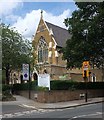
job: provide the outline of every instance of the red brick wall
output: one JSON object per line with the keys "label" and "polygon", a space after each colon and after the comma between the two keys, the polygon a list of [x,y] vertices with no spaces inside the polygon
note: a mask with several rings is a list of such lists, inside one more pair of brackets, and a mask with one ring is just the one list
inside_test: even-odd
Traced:
{"label": "red brick wall", "polygon": [[[38,95],[37,101],[40,102],[47,103],[62,102],[66,101],[77,100],[81,99],[80,95],[81,93],[85,93],[85,90],[81,90],[73,91],[59,90],[61,91],[53,91],[47,92],[49,91],[45,92],[39,92]],[[94,97],[99,97],[104,96],[103,93],[103,91],[101,90],[88,90],[88,96],[89,98]]]}
{"label": "red brick wall", "polygon": [[[31,99],[35,100],[42,103],[49,103],[62,102],[74,100],[78,100],[81,99],[80,95],[81,93],[85,93],[85,90],[77,90],[73,91],[65,90],[58,90],[60,91],[56,90],[58,91],[45,91],[47,92],[43,91],[38,92],[34,91],[31,91]],[[104,96],[104,90],[88,90],[88,98],[99,97],[100,97]],[[28,98],[28,91],[23,91],[19,92],[19,94],[23,96]]]}
{"label": "red brick wall", "polygon": [[[82,74],[82,70],[77,71],[79,70],[78,69],[76,70],[70,71],[71,80],[72,79],[76,81],[83,82],[84,81],[83,78]],[[102,79],[103,73],[102,75],[102,70],[100,69],[91,69],[91,71],[90,69],[91,73],[94,73],[96,77],[96,81],[98,82],[102,82],[103,80]],[[91,79],[90,77],[90,81],[93,81]],[[91,75],[92,75],[93,74],[91,74]]]}

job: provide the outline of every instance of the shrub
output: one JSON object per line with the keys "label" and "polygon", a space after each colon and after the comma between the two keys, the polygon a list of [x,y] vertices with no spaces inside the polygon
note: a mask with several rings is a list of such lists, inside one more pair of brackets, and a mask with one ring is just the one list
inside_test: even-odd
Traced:
{"label": "shrub", "polygon": [[12,97],[12,95],[10,91],[8,90],[4,91],[3,90],[3,95],[8,97]]}
{"label": "shrub", "polygon": [[2,82],[1,80],[2,84],[5,84],[6,76],[6,71],[4,70],[2,70]]}
{"label": "shrub", "polygon": [[37,85],[37,81],[32,81],[31,83],[30,81],[30,86],[31,90],[36,90]]}
{"label": "shrub", "polygon": [[38,91],[48,91],[50,89],[47,87],[43,87],[37,86],[36,89]]}
{"label": "shrub", "polygon": [[51,84],[51,90],[66,90],[70,89],[75,88],[75,86],[77,82],[71,80],[71,81],[66,80],[64,81],[57,80],[55,81],[51,81],[50,86]]}
{"label": "shrub", "polygon": [[28,90],[30,87],[30,90],[35,90],[37,85],[37,82],[35,81],[31,81],[30,83],[28,82],[29,83],[16,84],[13,85],[13,89],[14,91],[23,90]]}
{"label": "shrub", "polygon": [[2,91],[5,91],[12,90],[12,86],[10,85],[4,85],[3,83],[2,87]]}
{"label": "shrub", "polygon": [[2,101],[15,101],[17,99],[14,97],[13,96],[10,92],[11,91],[4,91],[2,95]]}
{"label": "shrub", "polygon": [[56,80],[58,81],[51,81],[51,90],[72,90],[81,89],[79,90],[84,89],[86,89],[87,86],[87,89],[104,89],[104,82],[89,82],[86,84],[85,82],[81,82],[69,81],[68,80],[64,81]]}
{"label": "shrub", "polygon": [[[51,90],[77,90],[86,89],[86,83],[82,82],[78,82],[71,80],[62,80],[64,81],[60,80],[55,80],[50,82],[50,86]],[[104,82],[88,82],[87,85],[87,89],[104,89]],[[13,89],[14,91],[23,90],[28,90],[29,88],[29,83],[24,83],[22,84],[15,84],[13,85]],[[43,87],[38,87],[37,85],[37,81],[33,81],[31,82],[30,83],[30,90],[43,90],[43,91],[48,89],[49,88]],[[4,89],[9,89],[9,86],[6,88]]]}
{"label": "shrub", "polygon": [[10,85],[2,85],[2,101],[12,101],[16,100],[15,96],[14,98],[11,92],[12,88],[12,86]]}
{"label": "shrub", "polygon": [[0,93],[2,90],[2,84],[0,84]]}

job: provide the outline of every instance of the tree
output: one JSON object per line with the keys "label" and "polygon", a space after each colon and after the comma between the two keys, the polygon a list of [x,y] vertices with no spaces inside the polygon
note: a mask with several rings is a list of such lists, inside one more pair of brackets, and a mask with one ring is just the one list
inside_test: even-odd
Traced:
{"label": "tree", "polygon": [[0,26],[0,29],[2,29],[2,35],[1,33],[2,43],[2,69],[6,71],[6,83],[10,82],[9,81],[9,77],[11,70],[21,69],[22,64],[25,63],[31,63],[31,47],[27,39],[26,41],[21,35],[22,34],[20,34],[12,28],[10,28],[9,24],[7,27],[6,25],[2,23]]}
{"label": "tree", "polygon": [[[1,80],[2,78],[2,41],[0,36],[0,78]],[[0,34],[1,36],[2,31],[0,29]],[[2,82],[3,81],[0,81],[0,85]]]}
{"label": "tree", "polygon": [[64,52],[64,56],[63,56],[67,61],[67,65],[68,67],[72,66],[81,67],[82,62],[85,60],[89,60],[90,62],[93,66],[95,65],[98,67],[100,67],[104,65],[104,33],[103,35],[104,27],[104,2],[101,3],[97,2],[98,3],[92,2],[94,3],[88,2],[80,2],[82,3],[77,2],[75,3],[79,9],[75,11],[72,13],[72,17],[70,18],[65,19],[64,24],[68,27],[69,33],[73,34],[72,35],[72,38],[68,40],[67,41],[66,46],[63,50]]}

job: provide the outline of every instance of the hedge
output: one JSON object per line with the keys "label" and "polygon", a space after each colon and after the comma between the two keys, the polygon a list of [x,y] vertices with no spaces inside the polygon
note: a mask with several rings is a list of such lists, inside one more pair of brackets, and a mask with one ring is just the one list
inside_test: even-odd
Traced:
{"label": "hedge", "polygon": [[[50,84],[51,90],[73,90],[78,89],[76,90],[86,89],[86,83],[82,82],[78,82],[65,80],[66,81],[57,80],[55,81],[51,81]],[[88,82],[87,85],[87,89],[104,89],[104,82]],[[28,90],[29,88],[29,83],[24,83],[22,84],[14,84],[13,86],[13,90],[17,91],[20,90]],[[31,83],[30,81],[30,89],[33,90],[37,90],[37,82],[36,81],[32,81]]]}
{"label": "hedge", "polygon": [[87,86],[87,89],[104,89],[104,82],[87,82],[87,84],[84,82],[79,82],[71,81],[65,80],[67,81],[51,81],[51,90],[68,90],[79,89],[77,90],[81,89],[79,90],[84,89],[86,89]]}
{"label": "hedge", "polygon": [[59,80],[55,80],[57,81],[51,81],[50,86],[52,91],[53,90],[66,90],[75,88],[77,84],[77,82],[73,81],[64,80],[66,81]]}
{"label": "hedge", "polygon": [[13,86],[12,85],[8,85],[2,84],[2,91],[5,91],[12,90]]}
{"label": "hedge", "polygon": [[2,84],[0,84],[0,93],[2,90]]}
{"label": "hedge", "polygon": [[28,90],[30,86],[30,90],[36,90],[37,82],[38,81],[33,81],[29,83],[28,81],[28,83],[16,84],[13,85],[13,89],[14,91],[23,90]]}

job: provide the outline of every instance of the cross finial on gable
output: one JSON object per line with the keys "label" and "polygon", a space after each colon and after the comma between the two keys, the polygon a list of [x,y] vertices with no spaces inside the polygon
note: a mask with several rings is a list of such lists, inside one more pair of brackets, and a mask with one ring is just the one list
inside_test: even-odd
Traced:
{"label": "cross finial on gable", "polygon": [[41,10],[41,18],[43,18],[43,10]]}

